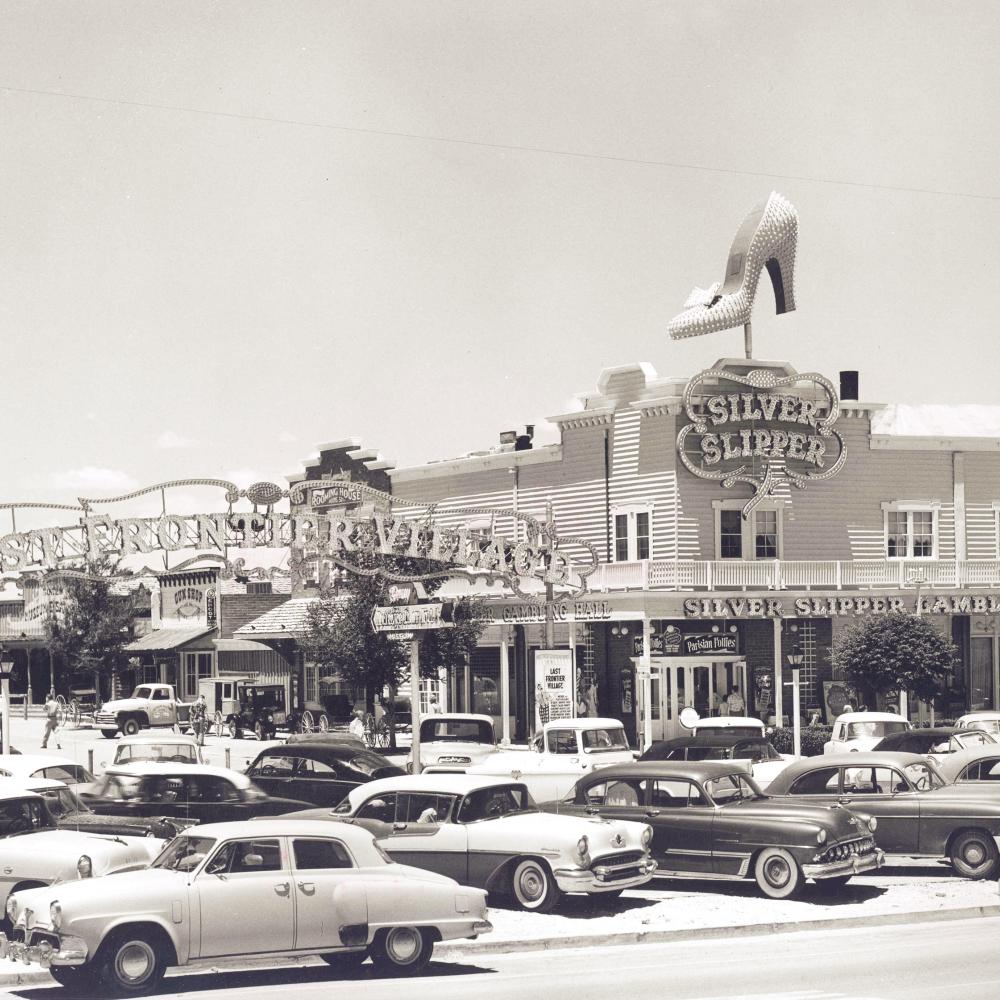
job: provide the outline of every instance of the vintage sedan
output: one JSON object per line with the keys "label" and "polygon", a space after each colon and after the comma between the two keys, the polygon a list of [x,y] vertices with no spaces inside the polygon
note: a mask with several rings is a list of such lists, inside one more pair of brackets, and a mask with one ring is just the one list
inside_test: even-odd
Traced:
{"label": "vintage sedan", "polygon": [[823,804],[840,803],[878,818],[878,844],[889,854],[917,857],[947,858],[957,873],[969,879],[995,878],[1000,868],[1000,797],[989,782],[948,784],[934,762],[923,756],[898,752],[854,752],[811,758],[790,765],[771,783],[767,794],[787,800]]}
{"label": "vintage sedan", "polygon": [[473,765],[481,763],[497,751],[496,737],[491,716],[476,714],[447,713],[425,716],[420,723],[420,754],[421,770],[443,773],[462,773]]}
{"label": "vintage sedan", "polygon": [[871,750],[883,737],[913,729],[912,724],[904,717],[893,713],[868,711],[842,713],[834,721],[830,740],[824,743],[823,754],[831,754],[849,751],[863,752]]}
{"label": "vintage sedan", "polygon": [[168,967],[238,958],[285,958],[317,955],[335,969],[349,970],[371,957],[377,970],[406,975],[421,971],[431,958],[435,941],[476,937],[491,930],[484,892],[459,886],[448,878],[389,862],[366,831],[346,825],[292,820],[201,825],[174,839],[148,868],[84,887],[70,883],[14,894],[6,907],[13,931],[0,938],[0,956],[43,964],[62,985],[101,996],[141,994],[155,989]]}
{"label": "vintage sedan", "polygon": [[618,720],[605,718],[568,718],[547,722],[533,740],[529,750],[500,750],[486,757],[482,763],[469,766],[465,773],[483,776],[502,777],[524,782],[536,802],[562,797],[584,775],[598,768],[635,759],[622,723]]}
{"label": "vintage sedan", "polygon": [[93,782],[94,777],[87,769],[70,758],[45,755],[13,754],[0,756],[0,777],[19,779],[46,778],[60,781],[79,790]]}
{"label": "vintage sedan", "polygon": [[94,832],[58,828],[41,795],[5,783],[0,789],[0,845],[0,905],[4,905],[9,894],[20,889],[94,877],[144,866],[158,854],[164,843],[162,839],[146,836],[105,835]]}
{"label": "vintage sedan", "polygon": [[93,790],[82,796],[93,812],[141,816],[166,816],[201,822],[221,822],[248,819],[263,815],[278,815],[303,808],[311,804],[304,800],[271,797],[243,774],[223,768],[201,765],[147,762],[110,768],[93,784]]}
{"label": "vintage sedan", "polygon": [[729,760],[742,763],[760,789],[766,789],[773,778],[789,763],[798,759],[793,755],[780,754],[762,734],[749,738],[741,735],[731,736],[724,729],[710,730],[691,736],[685,736],[654,743],[639,757],[640,761],[682,761]]}
{"label": "vintage sedan", "polygon": [[[959,750],[940,759],[937,763],[938,769],[947,783],[959,783],[1000,782],[1000,744],[994,743],[963,750]],[[995,784],[996,794],[1000,797],[1000,784]]]}
{"label": "vintage sedan", "polygon": [[367,750],[360,751],[349,745],[316,741],[268,747],[261,751],[244,772],[255,784],[272,796],[299,799],[318,806],[335,806],[356,787],[374,780],[402,775],[405,771],[384,757]]}
{"label": "vintage sedan", "polygon": [[978,729],[1000,737],[1000,711],[992,710],[979,710],[967,713],[956,720],[956,727]]}
{"label": "vintage sedan", "polygon": [[829,808],[773,800],[763,794],[741,766],[733,763],[664,761],[612,766],[581,779],[565,800],[543,804],[542,809],[558,814],[587,815],[594,813],[609,818],[650,823],[653,830],[652,852],[658,876],[733,879],[754,878],[762,892],[772,898],[788,898],[797,892],[805,879],[813,879],[825,889],[840,887],[857,873],[877,869],[884,859],[872,836],[878,822],[840,807]]}
{"label": "vintage sedan", "polygon": [[537,809],[524,783],[472,775],[430,774],[381,780],[355,789],[336,810],[313,811],[298,815],[347,820],[369,829],[392,859],[438,872],[463,883],[507,895],[519,908],[544,913],[556,907],[563,893],[616,894],[649,881],[655,868],[647,848],[652,832],[647,824],[604,820],[594,817],[551,817]]}

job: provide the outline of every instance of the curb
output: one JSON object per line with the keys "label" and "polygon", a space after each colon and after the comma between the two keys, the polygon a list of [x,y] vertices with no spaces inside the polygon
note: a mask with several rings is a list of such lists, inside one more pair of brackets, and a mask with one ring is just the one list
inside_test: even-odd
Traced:
{"label": "curb", "polygon": [[[633,932],[599,935],[578,935],[476,944],[470,944],[460,941],[437,945],[435,954],[458,957],[592,947],[596,944],[605,947],[636,944],[763,935],[829,929],[845,929],[864,926],[886,926],[1000,916],[1000,904],[956,909],[877,914],[866,917],[823,918],[810,920],[641,932]],[[310,957],[279,961],[246,959],[197,967],[191,971],[244,971],[255,968],[279,969],[301,967]],[[0,974],[0,988],[54,982],[48,971],[27,966],[25,972]]]}

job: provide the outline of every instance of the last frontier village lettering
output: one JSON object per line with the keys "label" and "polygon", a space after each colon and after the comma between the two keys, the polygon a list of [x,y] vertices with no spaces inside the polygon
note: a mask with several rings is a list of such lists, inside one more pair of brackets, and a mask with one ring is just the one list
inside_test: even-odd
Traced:
{"label": "last frontier village lettering", "polygon": [[[917,600],[899,597],[830,597],[798,598],[790,603],[774,598],[686,599],[683,604],[685,618],[779,618],[787,616],[820,617],[898,613],[913,614],[917,612]],[[920,595],[919,608],[921,614],[1000,614],[1000,595]]]}

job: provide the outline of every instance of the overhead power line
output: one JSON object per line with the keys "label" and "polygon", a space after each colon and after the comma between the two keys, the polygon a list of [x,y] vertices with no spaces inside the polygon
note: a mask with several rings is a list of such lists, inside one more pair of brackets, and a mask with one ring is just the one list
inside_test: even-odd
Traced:
{"label": "overhead power line", "polygon": [[906,186],[764,171],[708,166],[699,164],[508,143],[503,143],[384,129],[204,109],[164,103],[146,102],[29,88],[0,85],[0,91],[154,110],[178,112],[227,119],[378,136],[508,151],[513,151],[624,164],[661,167],[697,172],[754,177],[904,193],[992,201],[1000,201],[1000,195]]}

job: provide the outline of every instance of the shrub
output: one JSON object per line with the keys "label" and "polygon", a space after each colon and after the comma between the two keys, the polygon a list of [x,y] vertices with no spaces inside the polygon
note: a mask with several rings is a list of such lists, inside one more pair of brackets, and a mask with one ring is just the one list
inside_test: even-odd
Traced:
{"label": "shrub", "polygon": [[[832,735],[832,726],[822,725],[801,727],[801,754],[806,757],[822,755],[824,744],[830,740]],[[794,750],[794,737],[792,727],[773,730],[769,738],[771,743],[779,753],[792,754]]]}

